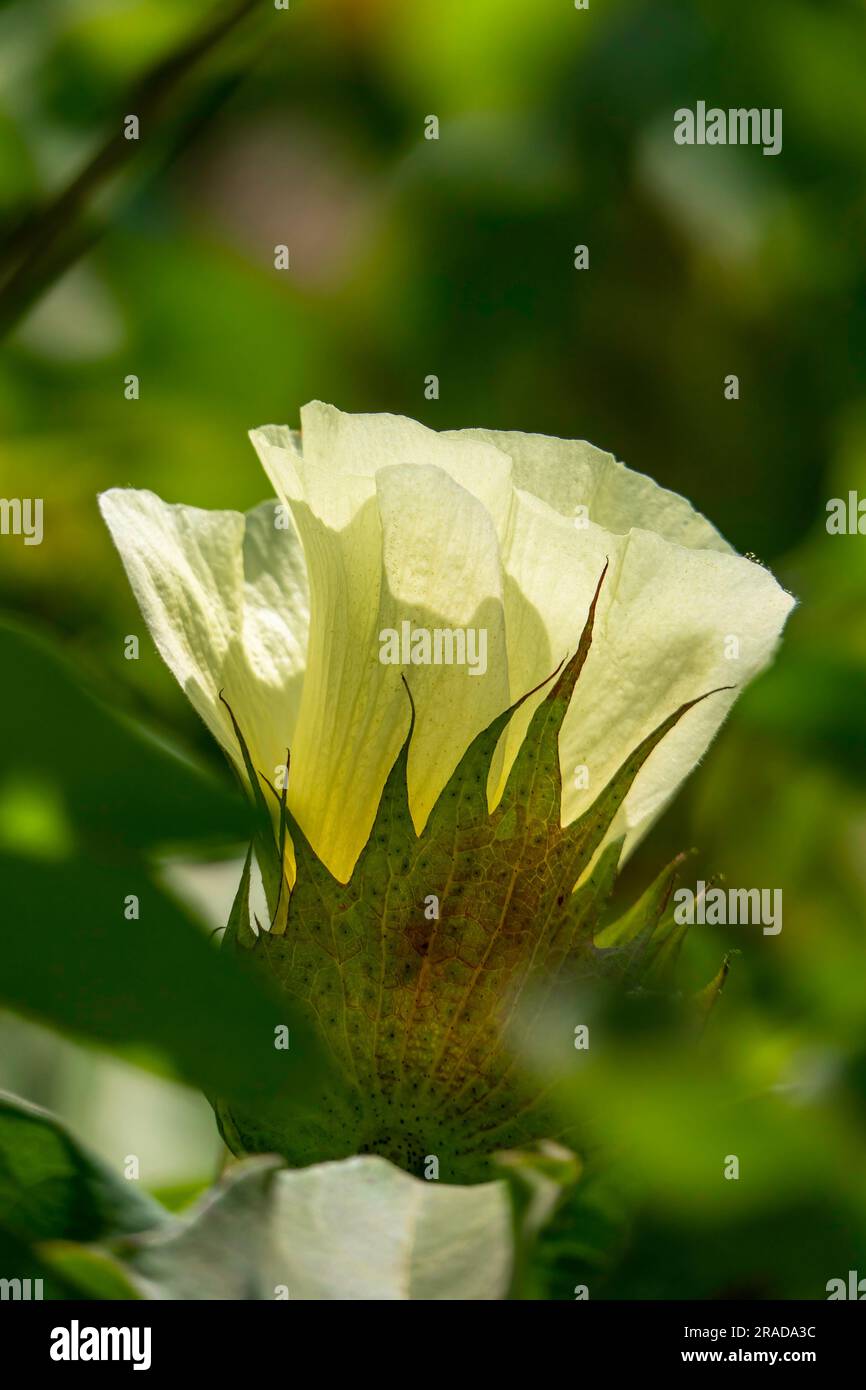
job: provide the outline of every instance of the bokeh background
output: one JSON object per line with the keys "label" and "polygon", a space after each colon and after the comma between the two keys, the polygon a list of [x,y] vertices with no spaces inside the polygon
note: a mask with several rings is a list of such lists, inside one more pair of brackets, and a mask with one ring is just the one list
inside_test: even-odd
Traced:
{"label": "bokeh background", "polygon": [[[695,877],[723,872],[731,885],[782,888],[785,928],[777,938],[739,927],[695,929],[681,963],[685,991],[704,985],[733,951],[731,976],[701,1046],[690,1055],[628,1026],[594,1082],[601,1134],[619,1153],[617,1182],[594,1179],[552,1232],[538,1276],[539,1296],[566,1296],[585,1273],[596,1297],[823,1296],[826,1282],[866,1263],[866,536],[828,536],[826,502],[866,487],[866,10],[858,0],[608,0],[579,12],[569,0],[291,0],[291,9],[167,0],[8,0],[0,5],[0,324],[6,336],[0,374],[0,494],[45,499],[44,544],[0,538],[0,604],[59,648],[105,700],[178,743],[228,785],[219,757],[145,636],[139,661],[125,661],[123,639],[141,624],[94,502],[99,489],[128,483],[197,506],[247,508],[268,494],[245,431],[264,422],[296,423],[300,404],[317,396],[348,410],[405,412],[435,427],[487,426],[586,438],[690,498],[740,550],[767,564],[799,599],[777,666],[746,694],[698,772],[628,867],[622,894],[636,891],[679,849],[696,846]],[[0,1083],[58,1111],[114,1164],[136,1152],[149,1186],[183,1194],[214,1175],[220,1150],[208,1107],[192,1088],[7,1014],[0,1023]],[[676,147],[673,111],[697,104],[783,108],[784,149]],[[52,854],[51,765],[34,792],[0,763],[0,851]],[[205,922],[232,896],[232,861],[173,878]],[[117,138],[128,113],[142,119],[138,143]],[[740,1153],[741,1181],[722,1180],[723,1156]],[[274,270],[274,245],[290,246],[291,270]],[[590,270],[574,270],[577,243],[589,246]],[[140,377],[140,399],[124,398],[127,374]],[[740,377],[739,401],[723,394],[728,373]],[[11,663],[1,676],[8,696],[20,675]],[[423,138],[428,115],[439,118],[439,140]],[[439,376],[439,400],[424,397],[428,375]]]}

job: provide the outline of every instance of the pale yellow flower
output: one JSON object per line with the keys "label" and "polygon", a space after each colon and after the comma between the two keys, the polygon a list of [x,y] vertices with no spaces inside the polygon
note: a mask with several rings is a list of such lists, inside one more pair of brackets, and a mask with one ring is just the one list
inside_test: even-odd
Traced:
{"label": "pale yellow flower", "polygon": [[[609,830],[608,841],[624,834],[626,855],[654,821],[707,748],[737,695],[770,660],[793,600],[766,569],[739,555],[687,501],[586,443],[480,429],[437,433],[401,416],[345,414],[315,401],[301,411],[301,434],[277,425],[254,430],[251,437],[278,499],[243,515],[165,503],[150,492],[116,489],[101,495],[100,504],[157,647],[206,724],[242,772],[241,754],[220,691],[230,703],[257,769],[271,781],[291,748],[289,806],[322,861],[345,882],[369,835],[385,779],[408,729],[409,707],[399,665],[380,661],[381,634],[409,621],[413,628],[484,630],[487,670],[471,679],[465,665],[412,665],[406,672],[418,715],[407,769],[411,810],[419,831],[468,743],[497,714],[548,676],[575,648],[606,558],[610,565],[599,603],[591,646],[561,733],[562,824],[568,824],[590,805],[631,750],[680,704],[722,685],[734,687],[691,709],[647,759]],[[539,690],[514,716],[487,786],[494,806],[529,719],[545,693]]]}

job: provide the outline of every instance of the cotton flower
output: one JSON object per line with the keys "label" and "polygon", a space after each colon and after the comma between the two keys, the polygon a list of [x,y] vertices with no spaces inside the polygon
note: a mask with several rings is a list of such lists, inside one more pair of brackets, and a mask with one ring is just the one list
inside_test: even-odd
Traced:
{"label": "cotton flower", "polygon": [[[586,443],[476,429],[437,433],[401,416],[345,414],[318,402],[303,407],[301,434],[273,425],[252,431],[251,438],[281,506],[266,502],[244,515],[165,503],[150,492],[114,489],[101,496],[101,507],[158,650],[214,735],[243,773],[241,757],[221,690],[245,735],[255,767],[271,780],[291,748],[289,806],[319,857],[339,880],[346,881],[370,832],[385,779],[406,734],[410,714],[401,677],[405,669],[418,715],[408,766],[410,807],[419,831],[468,743],[494,716],[548,677],[575,648],[602,566],[610,569],[597,611],[593,645],[561,731],[562,823],[566,826],[587,808],[629,751],[677,705],[716,686],[732,687],[683,719],[640,771],[607,836],[624,835],[626,857],[698,762],[742,688],[768,663],[793,601],[767,570],[740,556],[687,501]],[[380,634],[406,623],[427,631],[465,629],[486,634],[487,670],[471,681],[462,666],[383,664]],[[514,717],[488,784],[494,806],[528,722],[544,694],[539,690]]]}
{"label": "cotton flower", "polygon": [[226,940],[251,955],[292,999],[307,1006],[339,1069],[317,1115],[216,1113],[231,1148],[281,1151],[292,1163],[376,1151],[413,1170],[434,1153],[450,1180],[480,1175],[490,1151],[551,1133],[552,1115],[516,1060],[529,997],[544,998],[565,975],[616,974],[627,942],[640,939],[647,968],[671,961],[681,937],[667,907],[677,866],[669,866],[627,916],[601,930],[601,916],[619,867],[700,759],[740,690],[769,662],[793,601],[765,568],[739,556],[691,504],[586,443],[482,430],[436,433],[399,416],[351,416],[316,402],[301,411],[301,433],[268,425],[250,436],[277,497],[244,515],[168,504],[150,493],[113,489],[99,500],[159,652],[273,823],[256,843],[273,917],[257,934],[249,926],[249,857]]}

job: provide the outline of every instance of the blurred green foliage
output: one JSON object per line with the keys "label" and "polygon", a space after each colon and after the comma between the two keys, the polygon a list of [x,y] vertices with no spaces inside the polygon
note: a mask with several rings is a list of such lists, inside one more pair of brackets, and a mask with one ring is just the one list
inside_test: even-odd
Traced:
{"label": "blurred green foliage", "polygon": [[[0,867],[5,927],[0,965],[0,1003],[102,1044],[152,1050],[164,1056],[180,1076],[214,1096],[261,1099],[291,1091],[300,1103],[319,1083],[317,1052],[309,1029],[228,954],[212,950],[198,925],[157,884],[140,850],[171,844],[205,855],[215,833],[224,841],[250,834],[252,819],[241,801],[77,688],[63,664],[38,641],[0,623],[0,663],[10,677],[0,689],[0,723],[10,733],[0,750],[0,804],[5,810],[7,844],[0,843]],[[274,1028],[293,1024],[289,1050],[274,1049]]]}
{"label": "blurred green foliage", "polygon": [[[822,1295],[827,1280],[866,1264],[866,1197],[862,1183],[866,1113],[866,538],[826,534],[825,502],[866,486],[866,84],[866,26],[858,0],[693,0],[622,0],[577,12],[566,0],[400,3],[396,0],[294,0],[290,10],[245,21],[186,75],[123,165],[93,191],[73,228],[85,253],[42,289],[8,341],[0,372],[0,494],[45,498],[45,543],[0,542],[0,603],[52,632],[120,707],[177,732],[215,769],[219,758],[149,643],[94,505],[98,489],[127,483],[200,506],[248,507],[268,491],[244,432],[267,421],[295,423],[302,402],[317,396],[349,410],[403,411],[439,428],[487,425],[587,438],[692,499],[742,551],[757,554],[800,599],[776,666],[748,693],[688,787],[633,860],[621,888],[625,902],[679,850],[696,844],[695,878],[722,871],[732,885],[781,887],[785,928],[777,938],[744,928],[696,928],[684,948],[684,987],[699,988],[734,949],[732,975],[699,1052],[686,1058],[663,1032],[639,1042],[619,1023],[608,1056],[574,1083],[573,1106],[599,1144],[616,1146],[622,1163],[605,1183],[592,1167],[556,1218],[539,1289],[564,1298],[582,1278],[608,1297]],[[0,12],[0,212],[10,231],[27,226],[114,133],[139,78],[218,11],[186,0],[7,2]],[[62,829],[90,801],[80,751],[84,709],[71,694],[51,728],[33,674],[14,657],[3,663],[3,688],[23,723],[5,726],[12,765],[46,725],[45,752],[5,787],[0,832],[16,848]],[[784,150],[774,159],[753,148],[676,148],[673,112],[696,103],[783,108]],[[155,805],[143,781],[136,846],[153,846]],[[740,1183],[722,1180],[723,1156],[743,1153]],[[140,633],[142,660],[123,660],[125,634]],[[291,246],[291,273],[273,270],[273,247]],[[590,272],[574,271],[575,244],[590,246]],[[123,399],[127,373],[141,377],[140,400]],[[740,376],[740,400],[723,398],[726,374]],[[439,116],[440,140],[424,141],[424,117]],[[427,374],[440,376],[440,400],[424,399]],[[175,833],[188,813],[165,803]]]}

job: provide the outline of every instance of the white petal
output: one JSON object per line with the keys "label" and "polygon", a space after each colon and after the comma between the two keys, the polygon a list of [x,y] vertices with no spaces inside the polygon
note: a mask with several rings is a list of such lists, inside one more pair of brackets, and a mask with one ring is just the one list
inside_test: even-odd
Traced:
{"label": "white petal", "polygon": [[[736,555],[716,530],[687,501],[586,443],[515,433],[474,430],[454,432],[447,438],[491,443],[512,458],[515,490],[509,529],[502,539],[511,698],[534,686],[574,651],[597,582],[607,558],[611,564],[598,608],[592,648],[562,730],[563,824],[569,823],[589,806],[628,754],[678,705],[720,685],[735,685],[734,691],[716,695],[688,713],[649,758],[622,807],[607,839],[625,833],[627,857],[704,753],[738,694],[770,660],[793,600],[764,569]],[[530,718],[543,697],[542,692],[524,704],[501,743],[489,784],[491,806],[497,802]],[[725,656],[727,637],[738,637],[741,652],[736,660]],[[589,769],[589,788],[578,788],[575,773],[582,765]]]}
{"label": "white petal", "polygon": [[[600,574],[618,539],[596,526],[577,529],[572,519],[563,516],[533,495],[517,489],[514,494],[510,524],[502,543],[502,560],[505,573],[505,603],[511,703],[536,687],[555,671],[561,662],[575,651]],[[526,700],[510,722],[493,763],[488,788],[491,807],[498,803],[509,771],[535,710],[545,697],[547,687]]]}
{"label": "white petal", "polygon": [[495,446],[512,460],[514,485],[538,497],[563,516],[576,519],[580,508],[587,508],[589,520],[615,534],[625,534],[633,527],[640,527],[689,548],[720,550],[733,553],[727,541],[685,498],[656,484],[650,477],[633,471],[610,455],[583,441],[562,440],[544,435],[484,430],[465,430],[443,434],[442,438],[458,442],[469,438]]}
{"label": "white petal", "polygon": [[[770,661],[793,600],[766,569],[738,556],[714,551],[690,551],[640,529],[617,541],[597,615],[592,646],[565,719],[560,742],[563,777],[563,823],[568,823],[589,806],[632,749],[680,704],[723,685],[735,688],[712,696],[687,713],[650,756],[620,810],[608,838],[626,833],[625,854],[635,846],[706,750],[739,692]],[[589,770],[589,788],[575,787],[574,769],[583,765]]]}
{"label": "white petal", "polygon": [[408,768],[410,800],[416,827],[420,830],[468,744],[511,701],[499,542],[490,515],[477,500],[437,468],[404,466],[385,469],[377,475],[386,586],[381,609],[384,627],[398,628],[404,620],[433,632],[461,628],[476,634],[485,658],[474,666],[439,664],[415,666],[405,672],[415,702],[417,719]]}
{"label": "white petal", "polygon": [[[355,451],[356,471],[336,472],[320,466],[305,432],[303,454],[272,429],[254,432],[252,438],[275,487],[290,505],[307,554],[312,613],[307,680],[292,755],[290,806],[317,852],[340,879],[347,879],[372,827],[382,787],[409,725],[409,703],[401,678],[402,667],[380,662],[381,632],[409,623],[411,628],[484,630],[486,672],[472,676],[467,665],[410,665],[405,671],[418,714],[409,767],[410,806],[419,830],[470,739],[510,702],[500,559],[496,530],[486,505],[453,478],[453,468],[390,463],[402,451],[391,446],[389,417],[366,417]],[[389,461],[361,472],[370,454]],[[492,487],[489,475],[471,476],[475,486]],[[511,490],[504,464],[499,486]]]}
{"label": "white petal", "polygon": [[199,714],[242,772],[243,764],[228,715],[218,696],[223,690],[243,732],[256,767],[272,779],[294,733],[300,705],[309,618],[306,575],[300,543],[293,529],[276,529],[275,503],[265,503],[246,514],[167,504],[150,492],[116,489],[100,495],[100,506],[155,644]]}

